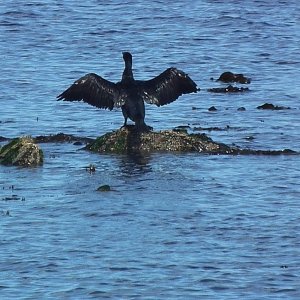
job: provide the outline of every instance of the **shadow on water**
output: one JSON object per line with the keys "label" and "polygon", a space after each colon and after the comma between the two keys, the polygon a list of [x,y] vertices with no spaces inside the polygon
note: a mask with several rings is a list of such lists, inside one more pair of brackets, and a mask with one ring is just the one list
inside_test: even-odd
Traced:
{"label": "shadow on water", "polygon": [[151,154],[139,150],[142,142],[140,133],[136,131],[133,126],[126,126],[130,129],[126,138],[127,153],[121,156],[120,161],[120,172],[126,176],[141,175],[151,172],[151,163],[150,165],[151,158]]}
{"label": "shadow on water", "polygon": [[151,154],[149,153],[143,153],[139,151],[134,151],[121,156],[120,157],[119,163],[120,167],[120,171],[123,175],[128,176],[139,176],[143,175],[152,171],[151,162]]}

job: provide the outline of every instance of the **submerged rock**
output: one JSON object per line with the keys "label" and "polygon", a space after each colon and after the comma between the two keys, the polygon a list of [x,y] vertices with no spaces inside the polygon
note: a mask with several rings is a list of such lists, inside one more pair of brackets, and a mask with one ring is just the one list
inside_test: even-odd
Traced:
{"label": "submerged rock", "polygon": [[98,187],[97,190],[98,191],[102,192],[106,192],[111,191],[111,187],[108,185],[102,185]]}
{"label": "submerged rock", "polygon": [[278,106],[276,106],[270,103],[265,103],[265,104],[258,106],[257,109],[272,110],[279,110],[290,109],[290,107]]}
{"label": "submerged rock", "polygon": [[246,108],[244,107],[240,107],[236,110],[239,111],[246,111]]}
{"label": "submerged rock", "polygon": [[0,163],[6,165],[14,165],[19,166],[32,167],[40,165],[43,163],[43,153],[39,146],[37,145],[31,137],[22,137],[14,139],[0,149]]}
{"label": "submerged rock", "polygon": [[230,153],[235,150],[224,144],[215,142],[204,134],[188,134],[187,131],[169,130],[157,132],[137,132],[132,126],[128,126],[106,134],[98,138],[93,142],[88,145],[84,148],[94,152],[107,153],[121,153],[144,152],[168,152],[172,151],[177,152],[192,152],[215,153]]}

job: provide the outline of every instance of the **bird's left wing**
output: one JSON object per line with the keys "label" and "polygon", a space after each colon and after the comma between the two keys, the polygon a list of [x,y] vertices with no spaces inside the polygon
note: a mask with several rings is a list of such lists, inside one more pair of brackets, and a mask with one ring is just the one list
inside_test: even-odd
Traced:
{"label": "bird's left wing", "polygon": [[57,97],[58,100],[71,101],[81,101],[81,100],[99,108],[109,109],[112,110],[114,106],[120,106],[122,101],[120,98],[120,91],[118,85],[105,79],[98,75],[93,73],[89,73],[77,80],[66,90]]}
{"label": "bird's left wing", "polygon": [[152,79],[147,81],[137,81],[140,91],[140,93],[145,101],[150,104],[154,104],[160,106],[170,103],[174,101],[183,94],[185,94],[200,91],[196,84],[187,74],[182,71],[175,68],[168,68],[164,72]]}

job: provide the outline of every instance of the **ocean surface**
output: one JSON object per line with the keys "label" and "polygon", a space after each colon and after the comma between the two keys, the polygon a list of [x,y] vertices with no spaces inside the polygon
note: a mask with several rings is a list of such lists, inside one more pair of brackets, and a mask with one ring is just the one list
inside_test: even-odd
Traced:
{"label": "ocean surface", "polygon": [[[218,155],[157,153],[138,157],[128,155],[92,154],[71,143],[40,144],[46,159],[42,167],[27,169],[0,165],[0,299],[265,299],[300,299],[300,155],[236,155]],[[122,51],[132,51],[136,79],[150,79],[172,65],[188,73],[201,89],[200,93],[183,96],[171,104],[161,107],[146,105],[146,123],[156,130],[172,129],[177,126],[190,126],[190,130],[205,133],[216,141],[249,149],[300,151],[300,1],[237,0],[217,1],[81,1],[32,1],[8,0],[0,2],[0,47],[1,67],[0,90],[0,137],[11,138],[26,135],[36,136],[62,133],[94,138],[123,125],[123,117],[120,110],[107,111],[94,108],[84,103],[57,102],[55,97],[83,74],[94,72],[111,81],[119,81],[123,70]],[[228,86],[215,81],[225,71],[239,72],[252,79],[249,92],[229,94],[210,93],[206,89]],[[281,110],[258,110],[257,106],[268,103],[289,108]],[[100,193],[96,188],[105,184],[111,185],[111,192]],[[97,170],[91,174],[86,169],[92,163]],[[208,111],[214,105],[218,111]]]}

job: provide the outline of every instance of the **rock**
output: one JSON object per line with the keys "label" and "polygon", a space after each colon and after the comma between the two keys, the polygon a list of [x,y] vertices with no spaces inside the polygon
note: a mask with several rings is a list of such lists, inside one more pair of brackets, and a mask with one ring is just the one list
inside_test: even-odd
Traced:
{"label": "rock", "polygon": [[38,136],[33,140],[38,143],[47,143],[51,142],[56,143],[69,142],[74,142],[74,146],[76,142],[77,145],[84,143],[85,144],[90,142],[94,139],[83,137],[79,137],[69,134],[60,133],[56,134],[47,136]]}
{"label": "rock", "polygon": [[35,144],[33,139],[30,137],[23,137],[14,139],[9,143],[4,146],[0,149],[0,163],[6,165],[12,165],[28,167],[32,167],[40,165],[43,163],[43,153],[39,146]]}
{"label": "rock", "polygon": [[111,189],[109,185],[103,185],[99,187],[98,186],[97,191],[105,192],[110,191],[111,191]]}
{"label": "rock", "polygon": [[236,110],[239,111],[246,111],[246,108],[244,107],[240,107]]}
{"label": "rock", "polygon": [[244,92],[249,91],[249,88],[240,87],[242,88],[231,86],[233,85],[228,85],[227,87],[221,88],[212,88],[208,89],[208,92],[221,93],[231,93]]}
{"label": "rock", "polygon": [[279,150],[260,150],[244,149],[234,146],[228,146],[222,143],[215,142],[205,134],[196,133],[190,134],[185,131],[178,131],[168,130],[157,132],[137,132],[134,128],[134,126],[127,126],[115,131],[107,133],[93,141],[83,149],[95,152],[102,153],[131,154],[130,155],[138,154],[142,155],[153,152],[194,152],[210,154],[257,155],[297,155],[299,153],[289,149]]}
{"label": "rock", "polygon": [[290,109],[290,107],[276,106],[270,103],[265,103],[265,104],[258,106],[257,109],[272,110],[279,110]]}
{"label": "rock", "polygon": [[215,142],[204,134],[188,134],[187,131],[177,131],[169,130],[157,132],[137,132],[132,126],[128,126],[106,134],[98,138],[93,142],[87,145],[85,149],[95,152],[104,153],[120,153],[151,152],[192,152],[215,153],[231,153],[235,150],[224,144],[218,143]]}
{"label": "rock", "polygon": [[251,80],[251,79],[246,77],[242,74],[235,74],[231,72],[225,72],[220,75],[220,76],[217,80],[217,81],[221,81],[227,83],[232,83],[234,82],[244,84],[250,84]]}
{"label": "rock", "polygon": [[214,106],[212,106],[207,110],[211,112],[213,111],[217,111],[217,108]]}

